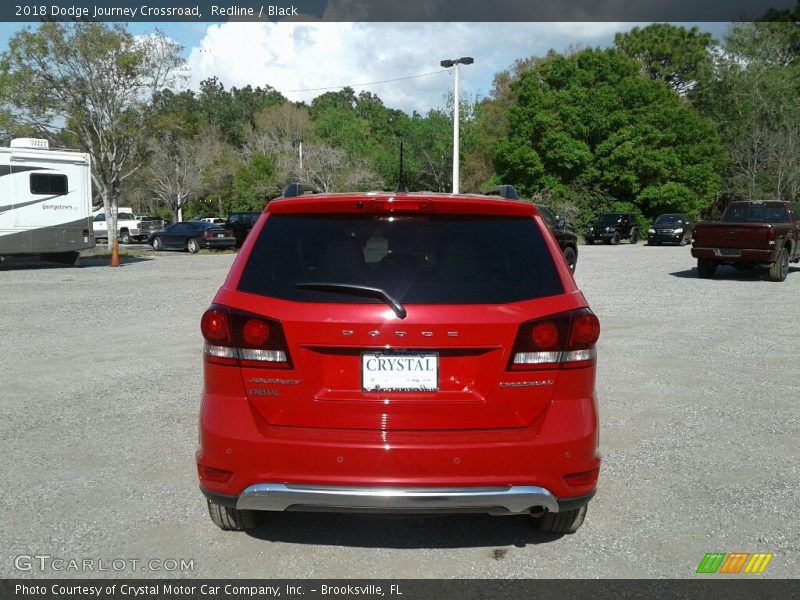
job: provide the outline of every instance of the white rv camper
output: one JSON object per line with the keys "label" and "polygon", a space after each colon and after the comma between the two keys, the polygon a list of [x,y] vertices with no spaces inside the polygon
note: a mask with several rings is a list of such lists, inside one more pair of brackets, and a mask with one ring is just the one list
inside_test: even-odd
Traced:
{"label": "white rv camper", "polygon": [[47,140],[24,138],[12,140],[8,148],[0,147],[0,257],[14,255],[40,255],[44,259],[78,265],[80,251],[95,247],[92,224],[92,211],[91,164],[89,155],[74,151],[49,149]]}

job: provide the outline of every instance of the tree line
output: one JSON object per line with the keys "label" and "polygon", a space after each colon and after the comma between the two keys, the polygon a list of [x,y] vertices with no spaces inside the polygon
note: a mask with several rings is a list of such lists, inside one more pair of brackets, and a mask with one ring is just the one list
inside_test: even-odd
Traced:
{"label": "tree line", "polygon": [[[509,70],[496,74],[489,96],[461,99],[461,189],[475,192],[498,183],[513,183],[525,196],[549,203],[580,227],[606,210],[636,212],[646,220],[664,212],[685,212],[695,217],[708,216],[732,199],[800,198],[800,1],[793,11],[772,11],[761,21],[732,24],[722,41],[695,29],[658,23],[616,35],[612,48],[578,48],[517,60]],[[47,23],[15,33],[0,58],[0,140],[21,136],[46,137],[54,144],[91,153],[96,201],[107,209],[124,204],[174,220],[202,214],[224,215],[240,210],[260,210],[291,181],[300,181],[323,191],[395,189],[399,181],[399,147],[402,142],[407,189],[445,192],[451,190],[452,98],[423,115],[386,107],[377,95],[349,88],[322,94],[308,104],[291,102],[271,86],[228,88],[216,76],[202,82],[198,91],[181,90],[186,74],[180,48],[160,32],[135,38],[124,26],[95,23]]]}

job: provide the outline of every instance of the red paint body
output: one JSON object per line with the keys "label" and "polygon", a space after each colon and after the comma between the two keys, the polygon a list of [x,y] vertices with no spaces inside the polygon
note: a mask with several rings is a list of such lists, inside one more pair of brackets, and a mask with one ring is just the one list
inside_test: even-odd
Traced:
{"label": "red paint body", "polygon": [[[512,350],[523,323],[589,307],[577,287],[558,245],[532,204],[470,196],[441,196],[434,194],[356,194],[308,196],[272,201],[246,240],[213,304],[217,307],[263,317],[281,326],[290,363],[277,368],[205,362],[198,463],[204,467],[233,473],[229,478],[201,475],[200,486],[209,493],[237,496],[248,486],[266,481],[334,485],[451,487],[455,486],[536,485],[549,489],[559,500],[591,495],[596,488],[596,476],[574,478],[570,486],[564,476],[600,468],[594,360],[539,368],[510,369]],[[386,211],[393,198],[408,201],[401,210],[432,212],[436,214],[506,215],[533,219],[542,234],[562,284],[563,294],[503,304],[406,304],[407,317],[400,320],[386,303],[303,303],[238,291],[240,278],[254,246],[271,215],[356,213],[360,211]],[[388,349],[436,352],[439,358],[439,390],[430,392],[364,392],[361,387],[361,353]]]}

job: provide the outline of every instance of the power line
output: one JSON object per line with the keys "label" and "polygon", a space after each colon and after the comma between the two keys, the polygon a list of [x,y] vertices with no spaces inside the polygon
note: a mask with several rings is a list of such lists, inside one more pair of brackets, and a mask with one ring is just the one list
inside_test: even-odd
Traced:
{"label": "power line", "polygon": [[348,84],[344,85],[322,87],[314,88],[290,90],[285,90],[284,93],[292,93],[309,92],[339,89],[346,87],[363,87],[387,83],[420,78],[445,72],[449,72],[449,68],[416,75],[365,83]]}

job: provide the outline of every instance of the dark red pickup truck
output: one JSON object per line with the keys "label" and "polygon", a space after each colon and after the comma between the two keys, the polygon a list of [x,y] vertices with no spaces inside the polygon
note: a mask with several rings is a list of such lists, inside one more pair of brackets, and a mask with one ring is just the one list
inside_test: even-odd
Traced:
{"label": "dark red pickup truck", "polygon": [[693,235],[692,256],[698,259],[698,271],[701,278],[712,278],[720,264],[730,264],[740,270],[763,266],[769,267],[769,278],[773,281],[784,281],[787,276],[790,262],[800,262],[800,203],[776,201],[756,201],[752,202],[734,202],[728,206],[720,222],[702,222],[696,225]]}

